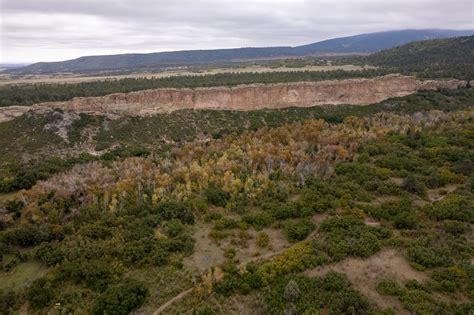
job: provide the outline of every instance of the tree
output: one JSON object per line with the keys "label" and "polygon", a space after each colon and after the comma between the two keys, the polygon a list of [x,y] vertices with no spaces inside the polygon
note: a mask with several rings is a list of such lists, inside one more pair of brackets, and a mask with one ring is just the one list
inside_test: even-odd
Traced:
{"label": "tree", "polygon": [[44,278],[40,278],[32,283],[32,284],[28,289],[26,295],[28,301],[33,308],[41,308],[45,307],[50,304],[53,297],[53,291],[51,287],[49,282]]}
{"label": "tree", "polygon": [[169,202],[162,202],[157,205],[157,211],[160,216],[165,220],[178,219],[185,224],[194,224],[194,216],[191,210],[185,204],[177,202],[171,201]]}
{"label": "tree", "polygon": [[229,198],[230,198],[229,194],[218,187],[214,185],[210,185],[206,191],[205,193],[207,198],[208,202],[216,206],[225,207]]}
{"label": "tree", "polygon": [[402,185],[405,190],[411,193],[414,193],[419,195],[423,195],[426,193],[424,184],[419,181],[414,175],[410,174],[404,180]]}
{"label": "tree", "polygon": [[268,234],[262,231],[263,232],[259,232],[257,235],[256,243],[258,247],[264,248],[268,246],[269,244],[269,238]]}
{"label": "tree", "polygon": [[285,226],[286,233],[289,241],[292,242],[300,241],[306,238],[315,227],[313,223],[308,219],[298,219],[294,220],[291,220],[286,223]]}
{"label": "tree", "polygon": [[132,279],[127,279],[119,284],[108,289],[101,295],[97,299],[92,311],[93,313],[98,315],[107,314],[126,315],[143,304],[148,295],[148,289],[139,281]]}

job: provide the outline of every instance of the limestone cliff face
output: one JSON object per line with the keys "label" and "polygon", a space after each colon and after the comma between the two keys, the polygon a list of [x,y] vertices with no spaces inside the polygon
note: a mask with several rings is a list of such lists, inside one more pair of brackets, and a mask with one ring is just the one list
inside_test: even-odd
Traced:
{"label": "limestone cliff face", "polygon": [[382,101],[388,98],[408,95],[420,90],[435,90],[440,88],[453,89],[467,85],[467,82],[457,80],[443,81],[418,81],[414,77],[395,75],[389,75],[371,79],[355,79],[273,84],[256,84],[231,87],[222,87],[187,89],[156,89],[125,93],[112,94],[100,97],[75,98],[71,101],[43,103],[34,105],[33,110],[40,111],[44,109],[53,108],[94,114],[119,115],[145,115],[182,109],[214,109],[237,110],[252,110],[266,108],[306,107],[330,104],[335,105],[342,104],[365,105]]}

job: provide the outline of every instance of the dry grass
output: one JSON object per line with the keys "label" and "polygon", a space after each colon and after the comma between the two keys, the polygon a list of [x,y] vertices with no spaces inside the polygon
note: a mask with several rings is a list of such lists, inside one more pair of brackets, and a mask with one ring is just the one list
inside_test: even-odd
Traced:
{"label": "dry grass", "polygon": [[75,74],[38,75],[24,75],[19,77],[8,74],[0,74],[0,86],[5,85],[14,85],[40,83],[49,84],[68,83],[72,84],[75,83],[99,81],[110,80],[114,80],[126,78],[161,78],[177,76],[194,75],[213,75],[221,73],[246,73],[255,72],[259,73],[270,72],[283,72],[306,71],[330,71],[339,70],[352,71],[366,69],[369,67],[364,67],[352,65],[342,65],[340,66],[313,66],[289,68],[290,67],[279,67],[273,68],[261,66],[252,66],[240,68],[217,68],[198,71],[181,70],[165,71],[156,73],[148,72],[142,72],[119,75],[101,75],[91,76]]}

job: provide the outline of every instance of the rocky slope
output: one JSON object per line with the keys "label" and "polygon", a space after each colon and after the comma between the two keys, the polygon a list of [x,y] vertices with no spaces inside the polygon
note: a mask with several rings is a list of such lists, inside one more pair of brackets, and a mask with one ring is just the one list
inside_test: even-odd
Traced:
{"label": "rocky slope", "polygon": [[70,101],[43,103],[34,105],[31,110],[38,111],[49,108],[102,115],[146,115],[183,109],[253,110],[267,108],[307,107],[328,104],[337,105],[342,104],[365,105],[379,102],[389,98],[408,95],[421,90],[453,89],[466,86],[467,82],[458,80],[440,81],[418,81],[414,77],[395,75],[387,75],[387,76],[370,79],[356,79],[274,84],[256,84],[231,87],[222,87],[187,89],[157,89],[126,93],[120,93],[99,97],[76,98]]}

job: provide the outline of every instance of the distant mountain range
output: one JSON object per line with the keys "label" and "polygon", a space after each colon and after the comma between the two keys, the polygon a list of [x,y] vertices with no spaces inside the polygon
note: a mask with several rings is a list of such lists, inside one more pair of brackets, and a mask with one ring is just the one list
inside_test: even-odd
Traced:
{"label": "distant mountain range", "polygon": [[306,45],[291,47],[287,46],[279,47],[246,48],[178,51],[141,54],[127,54],[96,56],[87,56],[60,62],[41,62],[17,69],[6,70],[11,73],[26,74],[84,72],[121,71],[154,69],[167,67],[217,63],[222,62],[234,62],[252,60],[295,57],[318,56],[348,54],[368,54],[403,45],[410,42],[423,40],[454,37],[474,35],[474,30],[461,31],[451,30],[435,30],[407,30],[380,32],[332,39]]}

